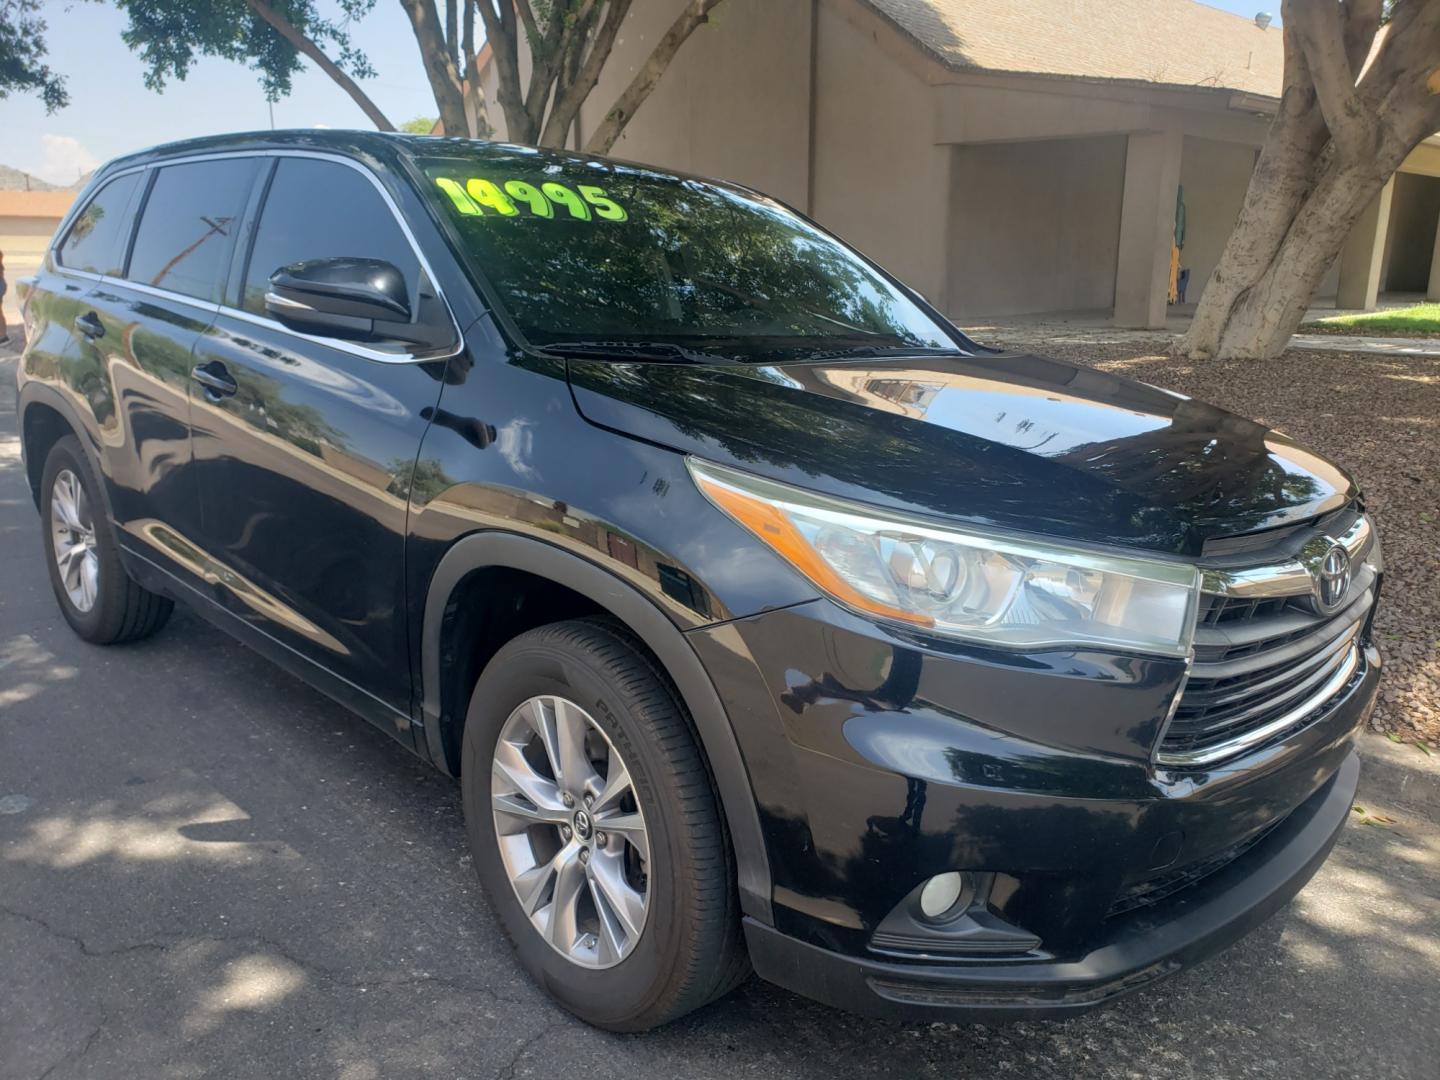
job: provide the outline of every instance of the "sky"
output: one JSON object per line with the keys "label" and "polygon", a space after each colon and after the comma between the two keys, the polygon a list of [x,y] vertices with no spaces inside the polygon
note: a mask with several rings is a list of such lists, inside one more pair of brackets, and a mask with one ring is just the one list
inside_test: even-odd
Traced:
{"label": "sky", "polygon": [[[0,102],[0,161],[53,183],[68,184],[111,157],[166,141],[207,134],[270,128],[270,114],[256,75],[237,62],[201,58],[185,81],[172,83],[159,95],[143,84],[144,65],[120,41],[126,18],[111,3],[82,3],[77,0],[46,0],[41,10],[48,23],[49,65],[67,76],[71,105],[47,116],[37,98],[13,94]],[[366,52],[378,76],[362,84],[393,123],[436,113],[411,29],[398,0],[378,0],[374,11],[351,30],[354,43]],[[274,105],[275,127],[371,127],[363,112],[333,83],[308,63],[295,79],[292,94]],[[1210,5],[1248,17],[1261,10],[1280,11],[1278,0],[1206,0]],[[320,0],[322,12],[338,17],[333,0]]]}
{"label": "sky", "polygon": [[[184,82],[173,82],[159,95],[143,86],[144,64],[119,40],[127,20],[112,4],[46,0],[41,9],[48,24],[49,65],[66,76],[71,105],[47,116],[38,99],[13,93],[0,103],[0,161],[53,183],[67,184],[111,157],[166,141],[207,134],[270,128],[270,114],[256,74],[238,63],[202,57]],[[436,111],[412,32],[397,0],[378,0],[374,11],[352,29],[352,41],[366,52],[378,75],[362,85],[394,124]],[[274,105],[275,127],[372,127],[363,112],[330,80],[308,62],[294,80],[292,94]],[[339,6],[320,0],[321,10],[336,15]]]}

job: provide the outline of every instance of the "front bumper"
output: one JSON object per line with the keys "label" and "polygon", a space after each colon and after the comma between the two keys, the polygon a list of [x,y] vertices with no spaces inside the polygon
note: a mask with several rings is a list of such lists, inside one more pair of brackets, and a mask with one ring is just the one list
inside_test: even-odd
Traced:
{"label": "front bumper", "polygon": [[857,1013],[893,1019],[963,1019],[1057,1018],[1096,1007],[1173,973],[1233,943],[1289,901],[1309,881],[1327,857],[1348,817],[1358,783],[1359,761],[1353,750],[1330,780],[1249,853],[1162,906],[1110,921],[1107,932],[1090,951],[1076,959],[952,964],[900,964],[842,955],[795,939],[747,918],[745,930],[752,962],[759,976],[800,994]]}
{"label": "front bumper", "polygon": [[[1152,751],[1185,668],[1178,662],[1077,652],[1023,656],[936,645],[898,636],[821,601],[693,632],[689,635],[722,695],[744,754],[763,823],[772,878],[774,925],[747,920],[746,931],[756,970],[775,983],[851,1010],[893,1017],[1057,1015],[1100,1004],[1226,946],[1285,903],[1321,865],[1349,811],[1358,773],[1352,737],[1374,704],[1380,658],[1368,647],[1363,675],[1308,726],[1221,767],[1169,771],[1153,764]],[[1030,948],[980,954],[876,946],[875,932],[930,875],[967,870],[990,880],[984,911],[1030,938]],[[1182,887],[1152,892],[1137,906],[1121,901],[1202,866]]]}

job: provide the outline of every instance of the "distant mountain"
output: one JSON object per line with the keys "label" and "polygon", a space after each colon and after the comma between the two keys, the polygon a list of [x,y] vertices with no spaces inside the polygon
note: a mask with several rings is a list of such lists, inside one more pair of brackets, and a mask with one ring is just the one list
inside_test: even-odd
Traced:
{"label": "distant mountain", "polygon": [[49,191],[57,189],[57,185],[49,183],[13,167],[0,165],[0,191]]}
{"label": "distant mountain", "polygon": [[92,169],[84,174],[72,184],[66,186],[64,190],[77,192],[83,189],[87,185],[94,174],[95,170]]}

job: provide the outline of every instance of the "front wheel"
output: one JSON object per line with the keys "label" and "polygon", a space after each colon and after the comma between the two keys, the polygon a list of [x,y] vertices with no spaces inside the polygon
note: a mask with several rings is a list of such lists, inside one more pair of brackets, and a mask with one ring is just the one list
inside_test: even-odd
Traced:
{"label": "front wheel", "polygon": [[467,830],[478,874],[526,969],[565,1007],[591,1024],[619,1031],[642,1031],[684,1014],[727,992],[747,975],[728,840],[703,758],[684,713],[655,663],[616,625],[604,620],[577,620],[539,628],[515,639],[497,653],[475,687],[464,732],[462,774]]}
{"label": "front wheel", "polygon": [[144,638],[160,629],[172,614],[172,601],[143,589],[129,576],[121,562],[113,528],[105,514],[98,481],[78,440],[72,434],[57,441],[46,458],[42,481],[43,538],[52,587],[64,618],[80,637],[95,644],[112,644]]}

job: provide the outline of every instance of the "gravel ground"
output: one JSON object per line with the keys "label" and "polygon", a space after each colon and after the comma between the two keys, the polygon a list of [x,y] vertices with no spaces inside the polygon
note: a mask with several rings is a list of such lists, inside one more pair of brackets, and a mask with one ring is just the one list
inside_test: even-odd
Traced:
{"label": "gravel ground", "polygon": [[1206,400],[1276,428],[1338,460],[1358,478],[1383,538],[1387,578],[1377,623],[1379,644],[1387,666],[1381,701],[1372,721],[1375,728],[1395,739],[1440,749],[1440,518],[1440,358],[1289,350],[1275,361],[1190,361],[1166,355],[1164,342],[1049,346],[1044,353],[1088,364]]}

